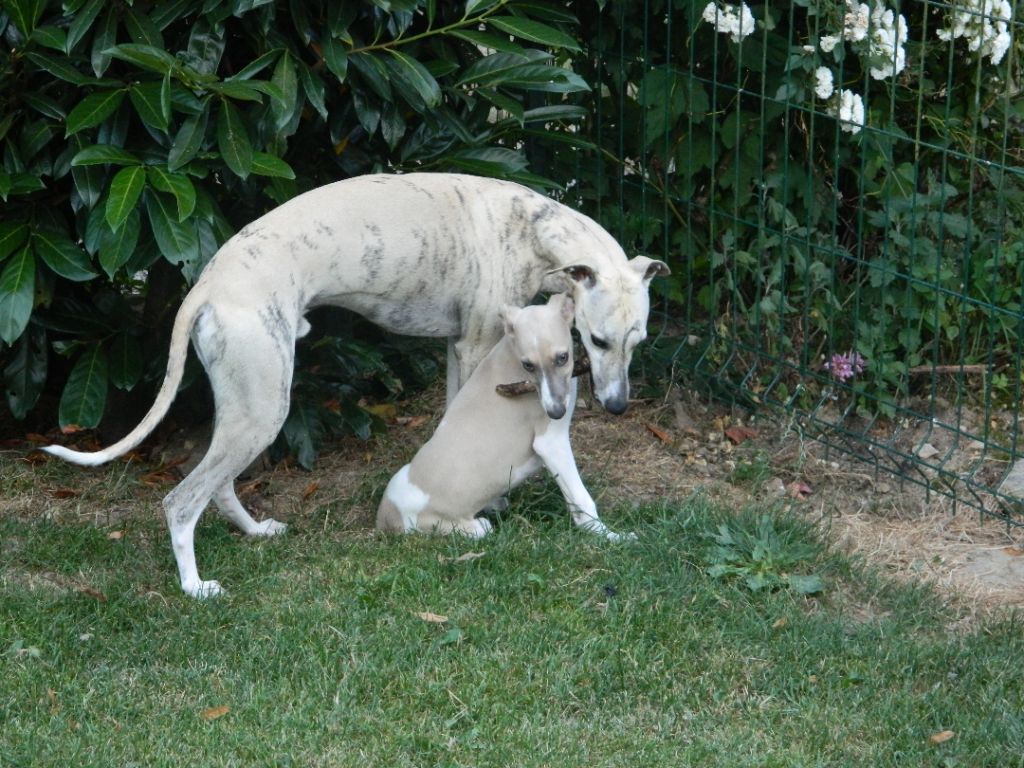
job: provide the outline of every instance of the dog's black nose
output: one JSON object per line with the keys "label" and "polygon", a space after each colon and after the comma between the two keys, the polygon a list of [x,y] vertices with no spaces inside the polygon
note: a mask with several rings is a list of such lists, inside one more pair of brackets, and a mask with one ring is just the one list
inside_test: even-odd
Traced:
{"label": "dog's black nose", "polygon": [[615,415],[621,415],[627,410],[628,402],[625,398],[612,398],[603,402],[605,409],[609,412]]}

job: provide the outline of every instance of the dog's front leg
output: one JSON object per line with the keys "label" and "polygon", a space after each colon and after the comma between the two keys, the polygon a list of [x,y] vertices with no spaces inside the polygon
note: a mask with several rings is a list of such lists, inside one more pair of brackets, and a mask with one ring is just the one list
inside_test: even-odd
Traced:
{"label": "dog's front leg", "polygon": [[586,531],[601,535],[611,541],[635,539],[635,533],[620,534],[610,529],[600,520],[595,502],[582,482],[572,451],[567,430],[551,425],[545,434],[536,437],[533,443],[534,449],[556,481],[569,507],[575,525]]}

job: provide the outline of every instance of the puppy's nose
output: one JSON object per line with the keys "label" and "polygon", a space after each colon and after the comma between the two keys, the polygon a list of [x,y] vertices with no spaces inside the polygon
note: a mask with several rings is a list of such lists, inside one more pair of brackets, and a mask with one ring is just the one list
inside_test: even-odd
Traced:
{"label": "puppy's nose", "polygon": [[546,408],[547,415],[552,419],[557,420],[562,418],[566,412],[566,406],[561,403],[557,403],[551,405]]}

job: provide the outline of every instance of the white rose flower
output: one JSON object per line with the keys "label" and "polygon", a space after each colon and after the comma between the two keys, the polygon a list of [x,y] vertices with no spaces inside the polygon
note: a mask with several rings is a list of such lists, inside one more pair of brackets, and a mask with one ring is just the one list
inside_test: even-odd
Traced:
{"label": "white rose flower", "polygon": [[834,93],[833,75],[832,71],[826,67],[818,67],[815,72],[815,78],[816,82],[815,89],[815,93],[818,98],[822,100],[827,100]]}

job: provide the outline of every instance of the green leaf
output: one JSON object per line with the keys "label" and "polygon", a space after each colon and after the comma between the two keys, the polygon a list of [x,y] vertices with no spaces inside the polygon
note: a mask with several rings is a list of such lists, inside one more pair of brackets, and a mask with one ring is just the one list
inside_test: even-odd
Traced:
{"label": "green leaf", "polygon": [[488,17],[485,23],[515,37],[550,47],[561,48],[576,52],[581,50],[580,46],[576,40],[568,35],[554,28],[540,22],[515,16],[503,16],[499,17]]}
{"label": "green leaf", "polygon": [[0,339],[9,344],[13,344],[25,330],[31,315],[34,303],[35,277],[35,261],[31,249],[26,246],[8,262],[0,276]]}
{"label": "green leaf", "polygon": [[101,224],[98,247],[99,253],[99,263],[108,277],[112,278],[119,268],[128,262],[134,254],[137,246],[141,228],[141,217],[137,208],[131,211],[122,224],[116,231],[112,230],[105,221]]}
{"label": "green leaf", "polygon": [[313,107],[324,120],[328,118],[328,113],[325,101],[325,88],[322,80],[316,75],[312,71],[305,63],[300,62],[298,70],[299,78],[306,96]]}
{"label": "green leaf", "polygon": [[107,363],[105,355],[100,344],[90,344],[80,355],[68,379],[61,397],[59,407],[59,422],[62,429],[69,431],[94,428],[99,422],[104,411],[107,393]]}
{"label": "green leaf", "polygon": [[472,30],[458,29],[447,33],[455,37],[466,41],[479,48],[488,48],[497,51],[522,55],[526,52],[523,47],[512,41],[505,35]]}
{"label": "green leaf", "polygon": [[525,170],[527,166],[527,162],[521,154],[510,149],[494,147],[470,148],[462,149],[448,155],[444,159],[462,169],[484,175],[499,176],[506,173],[512,173]]}
{"label": "green leaf", "polygon": [[160,132],[167,132],[170,116],[170,94],[169,81],[164,80],[157,82],[148,82],[135,85],[129,90],[129,96],[137,114],[149,126]]}
{"label": "green leaf", "polygon": [[146,195],[146,207],[153,234],[160,252],[170,263],[194,262],[199,256],[199,245],[195,227],[191,220],[179,223],[174,206],[170,199],[159,193],[153,192]]}
{"label": "green leaf", "polygon": [[105,53],[113,57],[150,71],[156,72],[163,75],[178,68],[176,58],[163,49],[143,44],[132,43],[118,45],[106,50]]}
{"label": "green leaf", "polygon": [[281,97],[272,100],[270,105],[271,113],[274,118],[274,125],[275,131],[281,131],[289,122],[295,109],[297,98],[297,87],[296,64],[291,54],[286,51],[279,59],[272,76],[272,81],[280,91]]}
{"label": "green leaf", "polygon": [[282,53],[285,50],[279,48],[267,52],[258,57],[244,67],[235,74],[225,79],[227,81],[247,80],[253,77],[274,62]]}
{"label": "green leaf", "polygon": [[43,13],[46,5],[46,0],[8,0],[3,4],[15,25],[25,38],[30,37]]}
{"label": "green leaf", "polygon": [[140,159],[131,152],[118,147],[97,144],[83,148],[72,157],[71,162],[72,167],[107,164],[124,165],[137,165],[141,163]]}
{"label": "green leaf", "polygon": [[222,101],[217,127],[218,137],[218,146],[223,159],[227,165],[235,174],[244,179],[249,175],[252,169],[253,149],[242,116],[230,102]]}
{"label": "green leaf", "polygon": [[590,111],[584,107],[565,104],[558,104],[527,110],[523,115],[523,122],[542,122],[562,120],[574,121],[584,119],[590,115]]}
{"label": "green leaf", "polygon": [[64,233],[48,229],[34,231],[32,238],[32,246],[36,256],[41,259],[54,273],[71,281],[80,282],[94,278],[98,275],[91,267],[91,261],[88,254],[81,248],[70,240]]}
{"label": "green leaf", "polygon": [[205,110],[198,115],[186,119],[179,130],[172,145],[168,158],[168,168],[173,171],[185,165],[194,158],[202,146],[205,136],[208,119],[208,111]]}
{"label": "green leaf", "polygon": [[487,84],[497,84],[502,82],[506,73],[514,71],[526,65],[539,64],[546,60],[552,58],[550,54],[537,51],[524,54],[508,53],[495,53],[476,60],[465,69],[456,84],[461,85],[470,83]]}
{"label": "green leaf", "polygon": [[65,59],[56,59],[44,54],[34,52],[30,52],[24,55],[29,60],[50,74],[59,79],[79,86],[93,83],[90,79],[68,64]]}
{"label": "green leaf", "polygon": [[130,166],[122,169],[115,175],[111,183],[106,205],[106,219],[112,230],[117,230],[136,206],[144,188],[146,175],[145,167],[140,166]]}
{"label": "green leaf", "polygon": [[400,141],[405,132],[406,128],[405,122],[398,110],[394,102],[386,102],[383,106],[380,125],[382,136],[390,149],[394,150]]}
{"label": "green leaf", "polygon": [[24,419],[36,403],[46,381],[48,364],[48,354],[45,329],[34,324],[29,326],[28,332],[22,334],[4,371],[3,384],[7,397],[7,402],[14,419]]}
{"label": "green leaf", "polygon": [[291,179],[295,179],[295,174],[293,170],[287,163],[276,156],[261,152],[255,152],[253,156],[252,173],[257,175],[280,178]]}
{"label": "green leaf", "polygon": [[327,68],[338,78],[339,82],[344,82],[347,76],[348,62],[347,52],[342,43],[330,35],[325,35],[322,41],[322,51]]}
{"label": "green leaf", "polygon": [[225,47],[225,28],[222,22],[213,23],[209,20],[201,17],[192,27],[189,37],[185,62],[203,75],[215,75],[220,65]]}
{"label": "green leaf", "polygon": [[478,11],[483,10],[495,4],[498,0],[467,0],[464,14],[467,18]]}
{"label": "green leaf", "polygon": [[164,41],[159,29],[146,14],[142,13],[136,8],[130,8],[124,16],[125,26],[134,42],[158,50],[164,50]]}
{"label": "green leaf", "polygon": [[35,28],[31,37],[32,42],[42,46],[56,50],[64,54],[67,41],[66,33],[62,29],[48,25]]}
{"label": "green leaf", "polygon": [[90,0],[83,7],[76,11],[67,32],[65,52],[70,54],[79,42],[87,33],[106,4],[106,0]]}
{"label": "green leaf", "polygon": [[107,348],[108,370],[108,377],[111,384],[122,390],[130,390],[137,384],[142,375],[144,358],[142,348],[137,339],[128,333],[122,332],[113,338]]}
{"label": "green leaf", "polygon": [[[413,89],[426,108],[433,108],[441,101],[441,90],[433,77],[420,62],[397,50],[387,49],[392,56],[392,60],[397,66],[390,68],[399,81],[406,84]],[[418,106],[410,102],[414,109]]]}
{"label": "green leaf", "polygon": [[29,233],[29,227],[25,222],[17,221],[2,221],[0,224],[0,261],[5,260],[8,256],[25,243]]}
{"label": "green leaf", "polygon": [[786,576],[787,584],[791,589],[799,594],[815,594],[824,591],[825,585],[823,580],[820,576],[814,575],[791,575]]}
{"label": "green leaf", "polygon": [[147,169],[150,183],[152,187],[160,191],[172,194],[175,198],[178,209],[178,219],[181,223],[190,216],[196,207],[196,191],[191,181],[185,174],[171,172],[162,166],[149,166]]}
{"label": "green leaf", "polygon": [[524,109],[521,103],[515,99],[491,89],[485,89],[481,88],[476,92],[482,97],[510,115],[521,127],[524,123]]}
{"label": "green leaf", "polygon": [[118,109],[124,98],[125,93],[124,89],[109,91],[102,91],[91,94],[83,99],[72,111],[68,116],[67,120],[66,135],[70,136],[79,131],[99,125]]}
{"label": "green leaf", "polygon": [[62,105],[50,98],[39,94],[26,92],[21,94],[21,98],[30,106],[39,113],[56,121],[60,122],[65,120],[67,115],[66,111]]}
{"label": "green leaf", "polygon": [[94,74],[101,78],[108,68],[112,57],[105,52],[116,44],[118,21],[119,17],[115,9],[109,9],[100,21],[93,35],[92,49],[90,56],[90,61]]}
{"label": "green leaf", "polygon": [[389,74],[386,66],[377,57],[367,53],[360,53],[349,56],[349,61],[356,69],[375,94],[385,101],[389,101],[393,98],[389,80]]}

